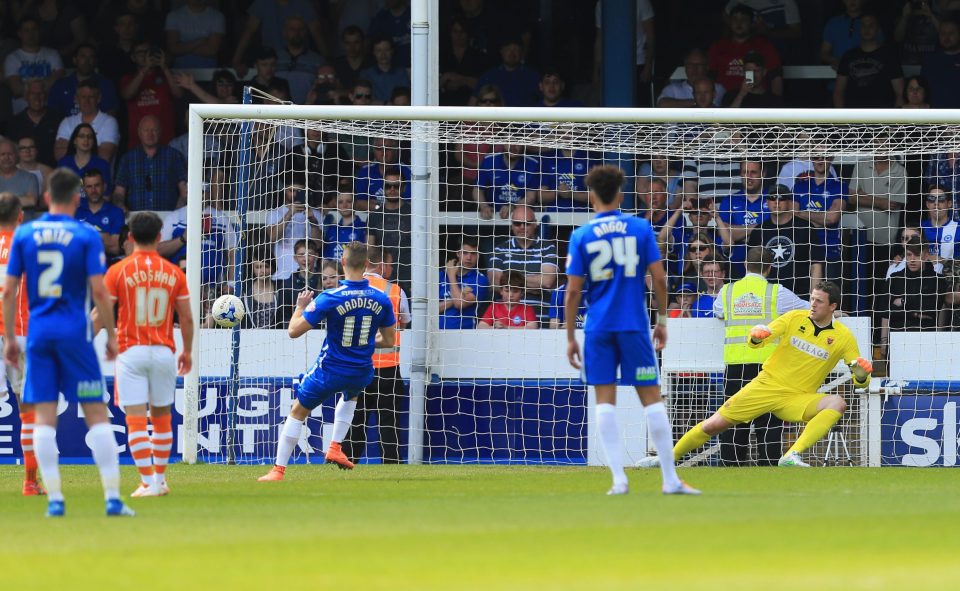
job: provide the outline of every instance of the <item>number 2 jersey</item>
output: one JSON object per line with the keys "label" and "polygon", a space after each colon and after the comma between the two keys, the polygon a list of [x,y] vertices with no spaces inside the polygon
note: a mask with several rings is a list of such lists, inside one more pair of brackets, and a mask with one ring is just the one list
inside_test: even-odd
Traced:
{"label": "number 2 jersey", "polygon": [[343,280],[337,288],[322,292],[306,307],[302,316],[314,327],[318,327],[326,319],[327,334],[318,359],[318,365],[324,370],[340,374],[373,372],[372,356],[375,348],[375,336],[380,327],[391,327],[397,323],[389,296],[371,286],[366,279],[359,281]]}
{"label": "number 2 jersey", "polygon": [[119,352],[123,352],[133,346],[144,345],[161,345],[177,351],[173,336],[173,317],[176,300],[189,299],[186,277],[182,270],[155,252],[136,251],[107,270],[104,280],[111,299],[118,303],[117,332]]}
{"label": "number 2 jersey", "polygon": [[[25,336],[28,325],[29,312],[25,281],[21,279],[17,302],[15,322],[15,336]],[[0,232],[0,271],[5,275],[10,255],[14,232],[12,231]],[[4,323],[2,315],[0,313],[0,336],[2,336],[4,329]],[[3,289],[3,285],[0,283],[0,298],[2,298]]]}
{"label": "number 2 jersey", "polygon": [[69,341],[79,339],[89,342],[94,338],[88,313],[92,301],[88,282],[90,276],[103,274],[105,270],[105,257],[100,235],[92,226],[65,215],[48,213],[36,220],[22,225],[15,231],[6,273],[15,277],[24,276],[30,313],[30,329],[27,335],[28,343],[43,340]]}
{"label": "number 2 jersey", "polygon": [[586,277],[586,297],[588,304],[584,331],[649,331],[650,325],[646,300],[646,275],[648,266],[661,259],[652,227],[646,220],[616,210],[599,214],[571,234],[566,266],[566,275]]}

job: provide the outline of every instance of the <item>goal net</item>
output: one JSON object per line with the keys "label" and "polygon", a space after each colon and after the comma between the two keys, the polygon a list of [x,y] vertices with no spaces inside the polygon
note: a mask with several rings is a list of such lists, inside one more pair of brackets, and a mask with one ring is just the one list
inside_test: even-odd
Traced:
{"label": "goal net", "polygon": [[[188,461],[270,463],[283,419],[296,395],[299,376],[317,360],[324,330],[291,341],[284,331],[301,289],[328,290],[343,276],[337,264],[343,245],[355,239],[377,245],[373,272],[401,291],[401,347],[377,354],[378,377],[363,397],[344,449],[363,462],[592,464],[604,462],[593,432],[593,396],[566,361],[564,323],[584,320],[563,318],[564,264],[569,234],[590,218],[583,180],[596,163],[616,164],[626,172],[624,209],[648,218],[656,229],[670,288],[670,338],[659,369],[676,436],[710,415],[724,400],[724,325],[712,315],[718,287],[744,277],[749,247],[766,248],[773,263],[770,279],[806,300],[817,281],[827,278],[842,289],[841,318],[876,369],[870,391],[856,391],[841,366],[821,389],[844,396],[849,409],[836,429],[806,455],[811,462],[863,465],[953,465],[956,461],[956,309],[957,275],[952,258],[957,225],[953,194],[960,179],[960,134],[952,113],[711,110],[621,110],[194,105],[191,109],[187,256],[201,324],[193,372],[185,382],[183,454]],[[764,418],[694,453],[685,461],[707,465],[762,464],[789,447],[800,429]],[[649,453],[641,407],[630,389],[622,387],[617,406],[630,460]],[[334,399],[311,415],[293,462],[320,461],[330,437]],[[208,315],[212,300],[228,291],[243,299],[248,315],[236,330],[216,328]],[[798,304],[781,295],[782,308]]]}

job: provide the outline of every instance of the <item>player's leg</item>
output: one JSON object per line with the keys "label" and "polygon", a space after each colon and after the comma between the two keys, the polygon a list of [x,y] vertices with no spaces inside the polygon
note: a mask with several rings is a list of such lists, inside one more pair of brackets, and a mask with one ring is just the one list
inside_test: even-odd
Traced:
{"label": "player's leg", "polygon": [[59,371],[49,348],[42,343],[31,343],[26,351],[26,360],[23,399],[25,403],[33,405],[36,422],[33,435],[34,451],[39,471],[47,490],[48,500],[47,515],[53,517],[63,516],[65,511],[58,460],[59,452],[56,439],[57,415],[57,407],[59,388]]}
{"label": "player's leg", "polygon": [[613,484],[607,494],[614,495],[626,494],[628,490],[628,479],[623,467],[622,448],[615,407],[616,399],[617,368],[620,358],[615,334],[610,332],[587,332],[584,336],[583,361],[583,376],[587,384],[594,385],[596,400],[595,414],[599,440],[607,458],[607,464],[612,474]]}
{"label": "player's leg", "polygon": [[799,458],[799,454],[807,450],[826,435],[841,418],[847,407],[846,403],[840,395],[817,394],[793,396],[789,405],[777,414],[784,420],[794,422],[802,421],[807,423],[797,440],[780,460],[779,464],[783,466],[806,466]]}
{"label": "player's leg", "polygon": [[[648,433],[660,458],[669,458],[673,448],[672,429],[662,399],[659,385],[637,386],[636,390],[644,409]],[[700,491],[685,484],[677,475],[674,461],[661,461],[660,465],[662,480],[662,491],[667,494],[700,494]]]}
{"label": "player's leg", "polygon": [[352,423],[340,443],[344,454],[353,462],[357,462],[364,454],[367,440],[366,435],[368,416],[368,409],[375,407],[374,401],[376,396],[379,380],[375,377],[368,387],[354,401],[354,406],[352,414]]}
{"label": "player's leg", "polygon": [[166,478],[166,471],[173,444],[171,408],[174,402],[176,387],[176,354],[165,346],[151,346],[153,361],[149,378],[150,419],[153,427],[151,446],[155,483],[155,487],[162,496],[170,493]]}
{"label": "player's leg", "polygon": [[262,476],[258,480],[264,482],[283,480],[290,457],[299,441],[304,423],[312,410],[319,402],[314,403],[312,397],[307,397],[303,403],[301,396],[303,385],[302,383],[296,391],[297,398],[293,403],[290,412],[283,425],[278,440],[276,456],[274,466],[266,475]]}
{"label": "player's leg", "polygon": [[23,397],[25,357],[25,337],[17,337],[21,349],[19,368],[6,365],[6,378],[11,390],[18,401],[19,417],[21,422],[20,439],[25,471],[22,492],[23,496],[33,496],[45,494],[45,490],[39,483],[37,477],[38,467],[34,447],[34,432],[36,420],[34,405],[24,402]]}
{"label": "player's leg", "polygon": [[149,375],[151,363],[148,347],[137,346],[129,348],[118,356],[115,363],[114,395],[116,404],[124,410],[127,433],[127,444],[140,476],[140,483],[132,493],[131,497],[153,496],[157,493],[154,487],[154,472],[148,424],[147,408],[149,389]]}
{"label": "player's leg", "polygon": [[347,457],[342,448],[342,443],[354,421],[354,413],[357,406],[357,398],[363,395],[363,385],[342,384],[345,388],[335,407],[334,414],[334,423],[330,445],[325,456],[327,462],[336,464],[342,469],[354,469],[354,463]]}

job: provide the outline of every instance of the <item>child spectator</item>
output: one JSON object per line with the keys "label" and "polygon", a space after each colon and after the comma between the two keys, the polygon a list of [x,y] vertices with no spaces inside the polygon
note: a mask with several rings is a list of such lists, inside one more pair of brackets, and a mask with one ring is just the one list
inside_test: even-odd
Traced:
{"label": "child spectator", "polygon": [[539,329],[536,313],[533,308],[520,302],[523,297],[525,281],[521,273],[514,271],[506,271],[504,275],[501,287],[501,295],[502,301],[491,304],[480,319],[477,328],[482,329]]}
{"label": "child spectator", "polygon": [[354,207],[354,194],[347,192],[341,192],[337,197],[337,212],[328,214],[323,221],[323,258],[339,260],[342,255],[343,247],[353,241],[366,242],[366,223],[356,215]]}

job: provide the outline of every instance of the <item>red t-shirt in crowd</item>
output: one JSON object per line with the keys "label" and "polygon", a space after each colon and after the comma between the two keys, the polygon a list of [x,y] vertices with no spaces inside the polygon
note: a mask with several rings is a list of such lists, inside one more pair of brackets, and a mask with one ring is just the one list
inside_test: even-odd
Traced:
{"label": "red t-shirt in crowd", "polygon": [[480,320],[492,326],[498,321],[510,327],[518,327],[523,326],[528,322],[532,322],[538,320],[534,311],[530,306],[521,303],[511,304],[496,302],[489,306]]}
{"label": "red t-shirt in crowd", "polygon": [[[147,115],[155,115],[160,121],[160,143],[166,145],[175,137],[174,106],[170,87],[162,71],[158,68],[153,68],[144,75],[137,94],[127,101],[128,121],[128,148],[132,149],[140,144],[137,131],[140,120]],[[128,74],[121,79],[121,88],[125,87],[136,75]]]}
{"label": "red t-shirt in crowd", "polygon": [[755,51],[764,57],[767,79],[780,75],[782,67],[781,61],[777,51],[770,41],[763,37],[754,36],[742,43],[736,42],[728,38],[724,38],[711,45],[708,51],[708,58],[709,70],[715,74],[715,80],[723,86],[727,92],[737,91],[743,84],[743,60],[749,52]]}

